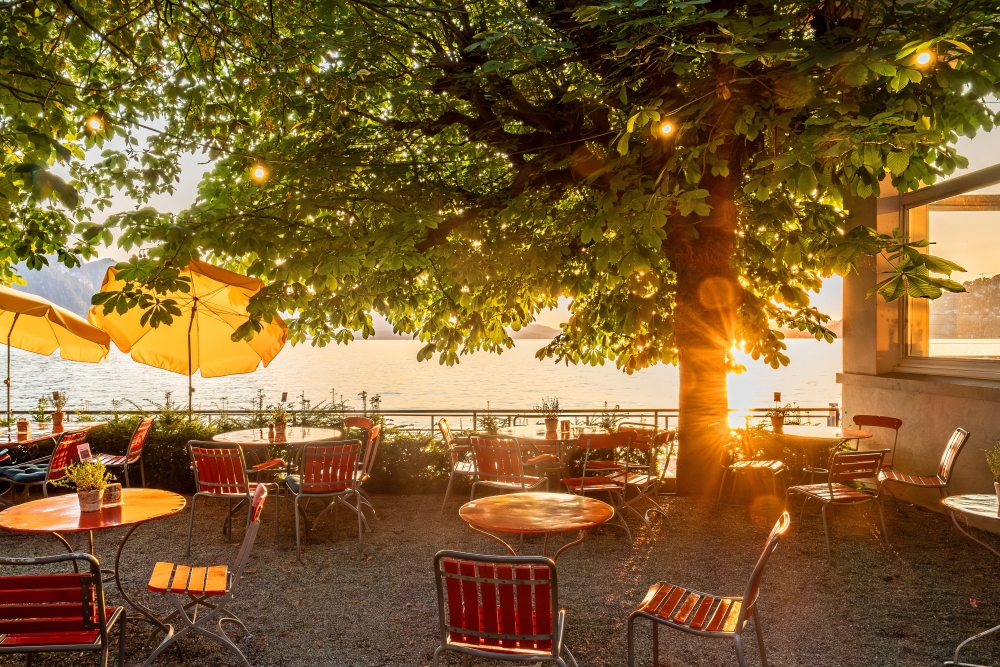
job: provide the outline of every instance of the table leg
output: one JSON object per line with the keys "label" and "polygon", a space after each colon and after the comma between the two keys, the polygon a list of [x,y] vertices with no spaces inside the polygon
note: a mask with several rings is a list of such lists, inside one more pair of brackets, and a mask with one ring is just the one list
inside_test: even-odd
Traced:
{"label": "table leg", "polygon": [[[68,553],[75,553],[75,549],[70,544],[61,534],[55,532],[51,533],[51,534],[63,543],[67,549]],[[78,565],[76,561],[73,561],[74,572],[79,573]]]}
{"label": "table leg", "polygon": [[137,616],[131,616],[128,620],[139,620],[157,626],[164,632],[170,632],[173,630],[169,626],[160,621],[153,612],[131,597],[126,592],[120,580],[120,561],[123,550],[129,538],[142,523],[138,523],[133,525],[123,537],[118,546],[115,559],[114,576],[115,582],[120,594],[125,601],[127,603],[141,615]]}
{"label": "table leg", "polygon": [[590,531],[584,530],[580,530],[579,534],[577,539],[563,546],[557,551],[553,557],[553,561],[556,561],[561,554],[566,550],[574,546],[576,546],[584,542],[586,538]]}
{"label": "table leg", "polygon": [[[953,660],[944,662],[943,665],[962,667],[984,667],[971,663],[959,662],[959,655],[966,645],[1000,630],[1000,624],[966,639],[959,644],[955,651]],[[961,534],[985,548],[1000,557],[1000,552],[989,545],[978,539],[969,532],[962,528],[954,510],[949,511],[952,520],[955,526]]]}
{"label": "table leg", "polygon": [[467,524],[472,531],[490,538],[500,543],[507,549],[511,556],[515,556],[517,555],[514,549],[506,542],[500,538],[490,533],[469,524]]}

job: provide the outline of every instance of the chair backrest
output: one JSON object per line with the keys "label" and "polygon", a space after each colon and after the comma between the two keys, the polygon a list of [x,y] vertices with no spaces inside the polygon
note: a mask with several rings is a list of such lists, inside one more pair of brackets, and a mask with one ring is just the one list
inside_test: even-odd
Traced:
{"label": "chair backrest", "polygon": [[862,451],[834,452],[830,459],[828,481],[831,497],[834,497],[832,484],[867,479],[877,479],[885,455],[890,450],[870,450]]}
{"label": "chair backrest", "polygon": [[434,561],[442,644],[463,644],[484,651],[508,652],[514,648],[558,657],[559,646],[554,645],[554,627],[558,614],[558,595],[556,567],[552,560],[542,557],[500,557],[469,554],[451,551],[440,551]]}
{"label": "chair backrest", "polygon": [[[582,477],[586,477],[587,469],[592,453],[598,450],[614,450],[616,460],[629,461],[632,441],[634,436],[630,431],[611,434],[581,434],[578,439],[580,449],[584,451],[584,459]],[[622,449],[626,450],[620,453]]]}
{"label": "chair backrest", "polygon": [[617,430],[618,433],[630,433],[632,436],[632,447],[638,449],[648,449],[652,444],[653,439],[657,434],[658,430],[656,426],[652,424],[629,422],[623,422],[618,425]]}
{"label": "chair backrest", "polygon": [[251,521],[247,528],[244,539],[236,558],[234,565],[234,578],[230,591],[230,595],[235,588],[248,562],[260,525],[260,519],[267,494],[267,490],[265,484],[258,484],[251,501],[250,516]]}
{"label": "chair backrest", "polygon": [[486,436],[479,435],[470,437],[478,479],[483,482],[499,482],[525,485],[521,457],[521,448],[516,438],[505,436]]}
{"label": "chair backrest", "polygon": [[890,429],[897,431],[900,429],[903,423],[902,420],[896,418],[874,415],[855,415],[853,419],[854,424],[859,427],[868,426],[872,426]]}
{"label": "chair backrest", "polygon": [[313,443],[303,447],[299,466],[300,474],[301,494],[320,494],[335,493],[355,487],[357,481],[358,461],[360,457],[361,445],[359,439],[349,441],[333,441]]}
{"label": "chair backrest", "polygon": [[50,458],[46,475],[46,482],[52,482],[65,476],[65,468],[79,461],[78,445],[82,444],[86,441],[87,430],[66,432],[62,435],[55,447]]}
{"label": "chair backrest", "polygon": [[127,457],[127,464],[131,464],[139,460],[141,456],[143,446],[147,438],[148,432],[155,421],[155,417],[149,417],[141,420],[132,436],[129,447]]}
{"label": "chair backrest", "polygon": [[249,487],[246,476],[246,464],[241,448],[237,445],[227,445],[214,442],[198,441],[189,441],[188,445],[193,464],[196,491],[200,493],[210,493],[220,495],[249,495]]}
{"label": "chair backrest", "polygon": [[780,540],[789,528],[790,522],[790,515],[786,510],[781,515],[769,535],[749,580],[743,599],[743,604],[740,610],[740,614],[736,628],[742,627],[742,623],[752,612],[758,598],[761,581],[768,561],[771,555],[777,547]]}
{"label": "chair backrest", "polygon": [[958,456],[970,436],[969,432],[961,428],[956,428],[951,437],[942,455],[938,470],[938,476],[943,482],[947,483],[951,475]]}
{"label": "chair backrest", "polygon": [[438,421],[438,427],[441,433],[447,449],[452,450],[455,446],[455,439],[451,430],[448,421],[443,418]]}
{"label": "chair backrest", "polygon": [[366,475],[370,475],[378,449],[380,442],[380,426],[376,425],[369,431],[367,442],[365,446],[361,471]]}
{"label": "chair backrest", "polygon": [[518,437],[517,440],[521,448],[523,453],[532,453],[558,455],[559,447],[559,441],[534,438],[522,438]]}
{"label": "chair backrest", "polygon": [[653,463],[656,464],[655,450],[662,447],[667,451],[656,475],[661,481],[665,478],[669,468],[671,460],[676,450],[676,430],[659,431],[654,437],[652,441],[652,446],[654,449],[654,454]]}
{"label": "chair backrest", "polygon": [[63,573],[46,573],[0,576],[0,636],[13,635],[28,635],[27,643],[49,645],[76,643],[71,634],[99,636],[103,645],[107,645],[107,617],[100,565],[96,558],[87,554],[72,553],[53,556],[30,558],[14,558],[0,557],[0,566],[40,566],[40,570],[53,563],[72,562],[76,565],[81,561],[87,565],[85,572]]}
{"label": "chair backrest", "polygon": [[375,423],[372,419],[365,417],[352,416],[344,418],[344,426],[347,428],[358,428],[366,430],[370,430],[374,427]]}

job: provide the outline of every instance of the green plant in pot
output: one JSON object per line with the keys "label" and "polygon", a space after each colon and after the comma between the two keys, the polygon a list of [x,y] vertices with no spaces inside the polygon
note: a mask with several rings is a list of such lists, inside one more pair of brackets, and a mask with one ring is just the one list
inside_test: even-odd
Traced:
{"label": "green plant in pot", "polygon": [[1000,440],[992,448],[984,451],[986,457],[987,463],[994,478],[994,485],[998,500],[1000,504]]}
{"label": "green plant in pot", "polygon": [[63,477],[52,482],[55,486],[75,487],[82,512],[92,512],[101,510],[103,492],[108,485],[114,482],[114,478],[101,461],[95,459],[67,466]]}
{"label": "green plant in pot", "polygon": [[559,416],[561,412],[559,404],[559,399],[556,397],[548,397],[543,399],[542,404],[535,407],[535,412],[539,413],[545,419],[546,435],[547,439],[556,437],[559,423]]}
{"label": "green plant in pot", "polygon": [[271,414],[271,422],[274,428],[274,442],[287,442],[286,429],[289,417],[289,413],[283,404],[279,404],[276,406],[269,406]]}
{"label": "green plant in pot", "polygon": [[52,394],[52,404],[55,409],[51,414],[53,431],[57,431],[62,429],[65,416],[64,409],[68,402],[68,395],[64,392],[54,391]]}

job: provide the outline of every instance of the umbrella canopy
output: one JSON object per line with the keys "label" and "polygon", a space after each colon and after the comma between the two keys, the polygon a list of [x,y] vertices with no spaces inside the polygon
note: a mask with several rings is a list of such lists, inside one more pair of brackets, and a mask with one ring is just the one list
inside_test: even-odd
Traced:
{"label": "umbrella canopy", "polygon": [[12,347],[48,356],[58,349],[63,359],[95,363],[106,357],[110,347],[110,338],[108,334],[93,326],[82,318],[53,304],[42,297],[0,286],[0,337],[5,335],[8,347],[7,364],[7,415],[11,418],[10,391],[10,348]]}
{"label": "umbrella canopy", "polygon": [[[161,324],[155,328],[141,324],[142,310],[137,308],[120,315],[115,311],[104,315],[103,306],[93,306],[87,315],[90,322],[107,332],[118,348],[137,362],[189,376],[189,412],[191,407],[190,392],[190,376],[199,369],[203,378],[254,372],[262,362],[265,368],[282,348],[287,340],[287,326],[278,316],[270,323],[262,323],[262,329],[249,341],[231,341],[233,332],[248,319],[247,305],[251,297],[265,286],[262,280],[241,275],[194,259],[179,275],[191,279],[191,292],[175,292],[157,296],[174,300],[182,312],[169,324]],[[115,291],[124,287],[124,281],[118,280],[116,268],[110,267],[104,279],[101,292]]]}

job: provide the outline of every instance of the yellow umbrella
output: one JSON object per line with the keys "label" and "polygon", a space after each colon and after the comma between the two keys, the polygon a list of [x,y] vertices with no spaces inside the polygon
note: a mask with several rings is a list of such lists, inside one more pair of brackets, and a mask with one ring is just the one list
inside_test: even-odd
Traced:
{"label": "yellow umbrella", "polygon": [[0,332],[6,331],[7,353],[7,417],[11,420],[11,402],[10,351],[12,347],[48,356],[58,348],[63,359],[95,363],[106,357],[110,347],[110,338],[108,334],[96,328],[80,317],[38,296],[0,286]]}
{"label": "yellow umbrella", "polygon": [[[248,319],[247,305],[251,297],[264,287],[264,282],[195,260],[179,274],[191,279],[191,292],[174,292],[156,296],[174,300],[183,313],[169,325],[161,324],[155,328],[139,323],[144,311],[134,308],[121,315],[115,311],[104,315],[103,306],[93,306],[88,313],[88,321],[107,332],[120,350],[131,355],[135,361],[177,373],[189,375],[189,416],[192,408],[191,375],[199,368],[203,378],[254,372],[262,362],[265,368],[284,346],[287,336],[287,326],[278,316],[270,323],[264,323],[261,331],[256,333],[250,341],[231,341],[232,333]],[[124,281],[118,280],[116,268],[110,267],[104,279],[101,292],[115,291],[124,287]]]}

